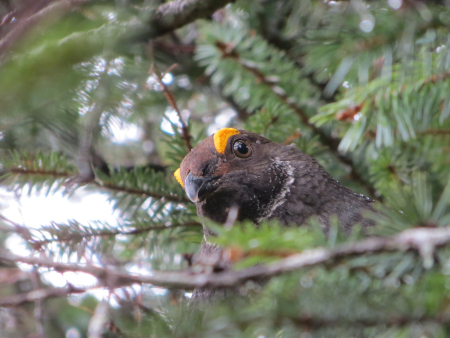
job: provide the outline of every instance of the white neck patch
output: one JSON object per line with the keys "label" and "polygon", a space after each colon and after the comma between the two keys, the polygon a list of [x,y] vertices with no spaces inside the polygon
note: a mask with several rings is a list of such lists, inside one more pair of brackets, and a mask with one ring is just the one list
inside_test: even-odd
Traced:
{"label": "white neck patch", "polygon": [[287,178],[284,183],[279,193],[275,196],[272,199],[269,203],[266,210],[264,211],[263,216],[257,219],[257,222],[260,223],[264,220],[270,218],[278,207],[284,204],[286,200],[286,196],[290,191],[290,189],[293,184],[295,180],[294,171],[294,167],[291,166],[290,162],[286,161],[282,161],[279,157],[275,157],[272,161],[273,161],[273,167],[282,172]]}

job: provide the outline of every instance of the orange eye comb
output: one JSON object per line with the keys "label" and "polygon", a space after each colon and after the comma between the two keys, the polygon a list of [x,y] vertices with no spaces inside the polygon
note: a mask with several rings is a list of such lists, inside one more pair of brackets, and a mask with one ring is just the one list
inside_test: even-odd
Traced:
{"label": "orange eye comb", "polygon": [[227,143],[229,137],[233,135],[240,134],[240,133],[237,129],[233,128],[222,128],[214,134],[213,138],[214,140],[214,144],[216,151],[220,154],[224,154]]}
{"label": "orange eye comb", "polygon": [[180,168],[179,168],[174,172],[174,176],[180,185],[184,188],[184,186],[180,173]]}

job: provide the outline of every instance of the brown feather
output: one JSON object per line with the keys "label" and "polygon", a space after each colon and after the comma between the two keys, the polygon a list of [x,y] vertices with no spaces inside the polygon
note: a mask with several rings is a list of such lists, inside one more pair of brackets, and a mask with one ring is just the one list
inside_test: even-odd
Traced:
{"label": "brown feather", "polygon": [[[249,219],[256,223],[269,219],[278,219],[283,225],[302,225],[310,216],[318,215],[326,233],[329,228],[331,215],[337,215],[347,234],[356,223],[360,223],[363,227],[372,226],[374,222],[363,217],[363,211],[373,209],[371,200],[342,186],[329,175],[315,159],[303,153],[294,147],[272,142],[257,134],[240,129],[238,134],[229,136],[224,153],[218,153],[214,145],[213,136],[206,138],[185,157],[180,166],[181,179],[184,183],[189,174],[195,179],[208,181],[200,190],[196,204],[198,214],[222,223],[226,222],[230,209],[238,208],[237,220]],[[251,156],[244,158],[238,157],[233,150],[233,144],[239,141],[245,142],[251,150]]]}

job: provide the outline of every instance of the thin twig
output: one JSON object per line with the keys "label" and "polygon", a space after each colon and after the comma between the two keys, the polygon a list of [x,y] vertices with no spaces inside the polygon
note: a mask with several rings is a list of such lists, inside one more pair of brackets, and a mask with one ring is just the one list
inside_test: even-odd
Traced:
{"label": "thin twig", "polygon": [[[157,66],[154,64],[152,65],[153,71],[157,78],[159,83],[163,90],[168,102],[177,114],[181,125],[182,134],[181,138],[183,139],[188,153],[193,149],[191,142],[192,137],[189,132],[189,127],[182,117],[181,113],[179,109],[174,95],[163,81],[163,76],[161,72]],[[176,64],[168,68],[172,69],[176,67]],[[167,70],[166,73],[167,73],[171,70]],[[150,51],[151,53],[151,47]]]}
{"label": "thin twig", "polygon": [[[178,64],[175,63],[170,66],[170,67],[166,69],[164,73],[160,74],[161,79],[161,83],[165,75],[169,74],[171,71],[177,67],[178,67]],[[176,105],[175,99],[174,101],[175,105]],[[173,94],[172,95],[173,97]]]}
{"label": "thin twig", "polygon": [[297,132],[293,134],[288,137],[283,143],[283,144],[288,145],[293,141],[296,139],[300,138],[302,135],[302,133],[301,132]]}

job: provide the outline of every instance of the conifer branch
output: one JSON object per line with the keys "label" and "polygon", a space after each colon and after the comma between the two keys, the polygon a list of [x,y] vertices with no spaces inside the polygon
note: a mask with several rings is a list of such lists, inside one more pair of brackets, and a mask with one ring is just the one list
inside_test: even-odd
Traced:
{"label": "conifer branch", "polygon": [[154,20],[155,36],[158,36],[174,30],[196,20],[196,19],[206,17],[212,15],[217,10],[223,7],[229,3],[236,1],[234,0],[176,0],[164,4],[158,7],[153,19]]}
{"label": "conifer branch", "polygon": [[53,288],[39,289],[35,290],[25,293],[16,294],[11,296],[0,298],[0,307],[8,307],[17,306],[28,303],[32,302],[41,301],[47,299],[61,297],[65,297],[74,294],[78,294],[87,292],[87,291],[101,287],[102,286],[98,286],[91,288],[86,289],[75,287],[69,284],[69,286],[64,288]]}
{"label": "conifer branch", "polygon": [[256,78],[258,83],[261,83],[265,85],[284,103],[293,110],[296,115],[298,115],[302,123],[316,135],[318,135],[323,144],[328,147],[341,162],[349,167],[351,171],[350,173],[351,177],[365,188],[371,197],[376,197],[376,190],[374,186],[360,174],[356,168],[356,165],[351,157],[341,154],[338,150],[341,139],[328,135],[326,132],[309,121],[309,118],[302,108],[297,105],[286,93],[284,90],[275,83],[269,80],[260,70],[253,66],[246,63],[241,59],[239,54],[234,50],[230,50],[230,46],[222,42],[219,41],[215,43],[221,53],[223,58],[232,58],[244,69],[253,74]]}
{"label": "conifer branch", "polygon": [[30,231],[27,227],[21,225],[13,221],[2,215],[0,215],[0,219],[12,225],[14,227],[8,227],[0,229],[0,231],[4,231],[13,232],[20,236],[21,237],[26,241],[34,243],[35,242],[32,237],[32,235]]}
{"label": "conifer branch", "polygon": [[134,229],[133,230],[125,231],[120,229],[116,230],[105,230],[89,232],[81,233],[78,232],[74,234],[70,233],[66,234],[62,234],[62,238],[55,238],[32,242],[34,247],[40,247],[47,244],[57,242],[67,242],[95,237],[105,237],[123,235],[127,236],[132,235],[137,235],[152,231],[166,230],[181,227],[200,227],[203,225],[201,223],[194,221],[189,222],[179,223],[172,224],[168,226],[164,225],[156,225]]}
{"label": "conifer branch", "polygon": [[[426,129],[428,130],[419,131],[415,131],[416,136],[429,136],[450,135],[450,129]],[[376,135],[376,133],[370,131],[366,133],[366,137],[370,139],[375,139]],[[393,134],[396,135],[398,134],[398,130],[393,130]]]}
{"label": "conifer branch", "polygon": [[8,168],[8,171],[13,174],[19,175],[21,174],[35,176],[41,176],[57,178],[69,178],[75,174],[73,173],[65,172],[61,172],[53,170],[36,169],[32,169],[16,167],[11,167],[13,168]]}
{"label": "conifer branch", "polygon": [[[361,327],[373,327],[382,325],[386,325],[390,327],[402,327],[417,323],[427,323],[444,324],[450,322],[450,317],[443,314],[438,314],[435,316],[426,315],[416,316],[399,316],[387,318],[354,318],[354,321],[347,318],[327,318],[303,315],[296,318],[290,318],[295,324],[301,327],[315,328],[356,326]],[[35,290],[28,292],[0,298],[0,307],[15,307],[39,300],[40,301],[53,298],[64,297],[75,294],[82,294],[95,289],[101,288],[103,286],[96,286],[88,288],[78,288],[70,284],[66,287],[62,288],[50,288]]]}
{"label": "conifer branch", "polygon": [[[450,322],[450,317],[442,314],[434,316],[425,315],[417,316],[399,316],[387,318],[356,318],[352,321],[347,318],[321,318],[313,316],[302,316],[295,318],[290,318],[295,324],[301,327],[315,328],[355,326],[362,327],[371,327],[385,325],[392,327],[402,327],[417,323],[427,323],[444,324]],[[50,288],[35,290],[28,292],[0,298],[0,307],[13,307],[22,305],[39,300],[40,301],[53,298],[64,297],[75,294],[81,294],[102,287],[98,286],[87,288],[78,288],[70,284],[66,287],[62,288]]]}
{"label": "conifer branch", "polygon": [[450,135],[450,129],[427,129],[429,130],[421,131],[416,132],[416,134],[421,135]]}
{"label": "conifer branch", "polygon": [[331,263],[341,259],[349,258],[355,256],[398,251],[402,252],[411,251],[419,253],[423,258],[425,264],[430,258],[433,259],[434,249],[450,243],[450,227],[444,228],[415,228],[406,230],[391,238],[374,237],[357,242],[343,245],[334,249],[320,248],[310,249],[266,265],[259,265],[236,271],[229,271],[212,274],[195,274],[190,271],[153,271],[151,276],[133,275],[124,271],[118,271],[117,269],[105,268],[88,264],[84,265],[55,262],[47,258],[35,257],[23,257],[4,251],[0,253],[0,261],[16,263],[22,263],[52,268],[58,271],[75,271],[87,273],[96,277],[105,287],[114,288],[134,284],[151,284],[158,287],[182,289],[205,288],[220,288],[233,287],[244,283],[249,280],[258,280],[265,279],[282,274],[296,271],[321,264]]}
{"label": "conifer branch", "polygon": [[[164,199],[168,201],[182,203],[186,203],[190,201],[184,196],[179,196],[172,194],[163,194],[135,188],[130,188],[116,185],[112,183],[106,182],[100,183],[96,181],[89,183],[95,185],[101,188],[105,188],[109,190],[131,194],[155,198],[158,199]],[[30,169],[15,167],[13,168],[9,168],[8,171],[13,174],[19,174],[39,176],[43,176],[57,178],[65,178],[69,179],[73,177],[74,173],[53,171],[53,170],[34,169]]]}
{"label": "conifer branch", "polygon": [[421,87],[422,87],[430,83],[434,84],[434,83],[445,80],[446,79],[450,77],[450,72],[448,71],[443,73],[433,75],[424,80],[424,81]]}
{"label": "conifer branch", "polygon": [[164,199],[168,201],[181,203],[185,202],[186,203],[191,201],[184,196],[179,196],[172,194],[163,194],[149,191],[135,188],[130,188],[116,185],[111,183],[105,182],[100,183],[96,182],[91,182],[99,187],[114,191],[119,192],[137,195],[159,199]]}
{"label": "conifer branch", "polygon": [[291,318],[295,324],[301,327],[317,328],[330,327],[372,327],[379,326],[400,327],[404,327],[413,324],[420,323],[425,324],[423,323],[445,324],[450,320],[450,316],[439,314],[435,316],[426,315],[416,316],[398,316],[387,318],[354,318],[353,320],[346,318],[322,318],[310,316],[303,316],[296,318]]}
{"label": "conifer branch", "polygon": [[110,68],[110,61],[108,60],[103,71],[99,76],[98,84],[94,91],[92,102],[89,102],[89,108],[85,114],[80,132],[78,148],[77,165],[79,173],[73,180],[74,183],[88,183],[95,180],[95,173],[93,168],[92,153],[97,140],[100,129],[100,123],[101,117],[106,107],[106,103],[108,100],[108,93],[110,89],[108,86],[108,75]]}

